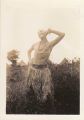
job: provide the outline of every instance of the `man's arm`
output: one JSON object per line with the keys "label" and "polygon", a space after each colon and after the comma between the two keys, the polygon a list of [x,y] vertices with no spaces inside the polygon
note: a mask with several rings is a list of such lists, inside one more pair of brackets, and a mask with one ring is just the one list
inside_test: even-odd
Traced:
{"label": "man's arm", "polygon": [[56,44],[60,42],[65,35],[66,34],[58,31],[49,29],[47,33],[48,34],[53,33],[59,36],[54,40],[50,42],[50,44],[52,47],[56,45]]}
{"label": "man's arm", "polygon": [[28,50],[28,54],[29,62],[31,59],[31,54],[34,49],[34,45]]}

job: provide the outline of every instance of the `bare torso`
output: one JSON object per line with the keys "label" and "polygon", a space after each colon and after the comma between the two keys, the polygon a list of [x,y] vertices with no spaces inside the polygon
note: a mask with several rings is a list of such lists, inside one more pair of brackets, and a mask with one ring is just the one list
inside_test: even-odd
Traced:
{"label": "bare torso", "polygon": [[40,42],[36,43],[34,46],[34,55],[31,62],[34,64],[41,64],[39,65],[43,64],[42,65],[47,63],[48,60],[52,49],[52,47],[50,47],[50,45],[48,41],[44,42],[46,43],[42,42],[44,43]]}

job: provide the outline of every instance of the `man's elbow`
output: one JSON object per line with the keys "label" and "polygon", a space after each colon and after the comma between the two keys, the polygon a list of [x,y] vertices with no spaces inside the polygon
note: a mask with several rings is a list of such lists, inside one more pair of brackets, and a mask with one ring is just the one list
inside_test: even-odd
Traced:
{"label": "man's elbow", "polygon": [[61,33],[60,37],[60,41],[65,35],[65,33]]}
{"label": "man's elbow", "polygon": [[65,35],[65,33],[62,33],[61,37],[63,38]]}
{"label": "man's elbow", "polygon": [[29,49],[27,53],[28,55],[28,57],[31,53],[31,52]]}

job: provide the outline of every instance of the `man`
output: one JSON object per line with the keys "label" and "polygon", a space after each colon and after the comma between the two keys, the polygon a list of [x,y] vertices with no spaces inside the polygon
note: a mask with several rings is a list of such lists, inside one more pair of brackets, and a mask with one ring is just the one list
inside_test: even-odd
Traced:
{"label": "man", "polygon": [[[48,67],[48,63],[47,65],[49,58],[50,54],[53,48],[56,44],[60,42],[65,35],[66,34],[55,30],[49,29],[46,31],[40,30],[38,33],[40,40],[40,41],[33,45],[28,51],[29,62],[28,75],[28,82],[29,88],[31,85],[38,101],[44,102],[46,101],[48,96],[51,96],[52,99],[53,95],[53,84],[51,76],[51,73]],[[59,36],[54,40],[49,42],[47,39],[47,35],[51,33],[53,33]],[[34,55],[32,59],[31,55],[32,51],[34,51]]]}

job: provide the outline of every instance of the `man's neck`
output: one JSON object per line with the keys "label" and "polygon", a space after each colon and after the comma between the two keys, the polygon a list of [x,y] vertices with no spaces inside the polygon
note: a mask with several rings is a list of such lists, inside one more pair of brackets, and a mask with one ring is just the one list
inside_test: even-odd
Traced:
{"label": "man's neck", "polygon": [[48,42],[47,39],[43,39],[39,42],[44,43]]}

